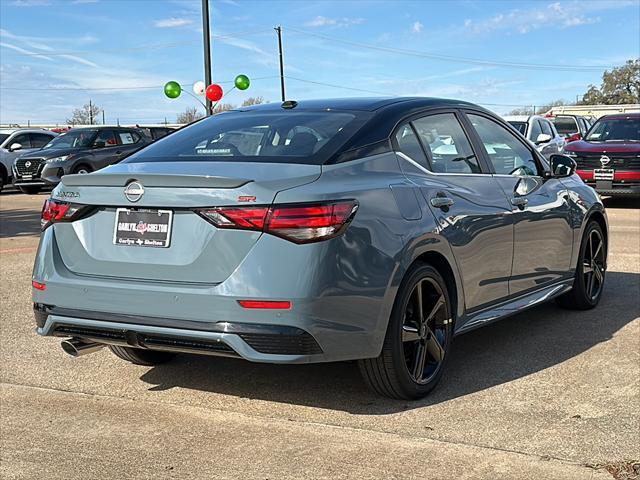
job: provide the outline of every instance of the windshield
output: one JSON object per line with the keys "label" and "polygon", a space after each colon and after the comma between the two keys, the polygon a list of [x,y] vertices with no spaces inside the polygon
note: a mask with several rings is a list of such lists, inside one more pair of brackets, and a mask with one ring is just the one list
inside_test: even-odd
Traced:
{"label": "windshield", "polygon": [[353,113],[335,112],[286,111],[263,113],[247,111],[219,114],[193,124],[161,139],[127,159],[124,163],[131,163],[161,161],[203,161],[293,163],[321,164],[341,146],[355,131],[366,115],[359,113],[358,120]]}
{"label": "windshield", "polygon": [[9,134],[0,134],[0,145],[2,145],[9,136]]}
{"label": "windshield", "polygon": [[42,148],[44,149],[55,148],[53,149],[72,148],[85,148],[90,146],[97,132],[97,129],[81,129],[77,130],[72,130],[66,133],[60,135],[54,138]]}
{"label": "windshield", "polygon": [[523,135],[526,135],[527,123],[523,122],[510,121],[507,123],[510,123],[517,131]]}
{"label": "windshield", "polygon": [[552,119],[557,131],[561,135],[566,136],[570,136],[574,134],[579,132],[578,126],[574,117],[561,117],[559,116]]}
{"label": "windshield", "polygon": [[626,117],[628,118],[599,119],[590,130],[586,138],[587,141],[596,142],[640,142],[640,118]]}

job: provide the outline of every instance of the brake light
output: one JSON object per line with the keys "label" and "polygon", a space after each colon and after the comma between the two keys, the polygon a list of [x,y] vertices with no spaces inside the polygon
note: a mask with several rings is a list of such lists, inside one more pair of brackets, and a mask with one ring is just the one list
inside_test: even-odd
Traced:
{"label": "brake light", "polygon": [[338,235],[345,229],[357,211],[358,205],[353,199],[347,201],[325,202],[316,204],[276,205],[269,207],[220,207],[198,210],[199,214],[219,228],[253,230],[272,234],[286,239],[296,243],[306,243],[328,239]]}
{"label": "brake light", "polygon": [[41,215],[41,228],[44,230],[53,223],[64,222],[69,222],[78,218],[83,211],[90,207],[73,203],[61,202],[51,199],[47,199],[44,204]]}
{"label": "brake light", "polygon": [[577,141],[581,139],[582,137],[580,133],[576,133],[572,135],[567,139],[567,142]]}
{"label": "brake light", "polygon": [[291,309],[291,301],[268,301],[246,300],[238,300],[239,305],[247,309]]}

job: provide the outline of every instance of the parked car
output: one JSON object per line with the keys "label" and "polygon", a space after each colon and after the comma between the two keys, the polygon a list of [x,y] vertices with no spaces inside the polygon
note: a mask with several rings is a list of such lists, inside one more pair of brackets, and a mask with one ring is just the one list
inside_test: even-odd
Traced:
{"label": "parked car", "polygon": [[175,129],[171,127],[149,126],[138,126],[138,128],[144,132],[146,136],[152,139],[152,140],[156,140],[165,136],[174,131]]}
{"label": "parked car", "polygon": [[357,360],[365,380],[374,391],[394,398],[420,398],[438,383],[450,354],[452,337],[554,298],[567,308],[593,309],[601,298],[605,276],[608,234],[606,213],[597,193],[575,174],[575,161],[563,155],[553,155],[549,163],[531,144],[493,113],[467,102],[426,98],[360,99],[294,101],[248,107],[203,119],[151,144],[120,163],[89,175],[65,175],[42,210],[42,234],[32,277],[35,318],[39,335],[67,337],[62,348],[76,357],[108,345],[115,355],[133,363],[148,365],[164,362],[181,352],[238,357],[257,362],[300,363]]}
{"label": "parked car", "polygon": [[136,128],[103,126],[86,127],[74,128],[50,141],[41,150],[20,156],[15,161],[13,167],[14,185],[23,192],[32,194],[39,192],[43,186],[53,186],[58,184],[63,175],[72,174],[86,174],[117,162],[152,141],[143,132]]}
{"label": "parked car", "polygon": [[55,137],[56,133],[41,129],[33,129],[18,128],[14,129],[0,129],[0,192],[6,184],[10,184],[13,179],[12,167],[15,159],[21,154],[34,151],[41,148]]}
{"label": "parked car", "polygon": [[621,114],[609,115],[599,118],[583,140],[571,142],[566,147],[566,154],[576,160],[578,173],[585,182],[596,189],[600,194],[615,196],[621,196],[640,195],[640,113]]}
{"label": "parked car", "polygon": [[508,116],[502,117],[521,134],[535,145],[537,150],[541,153],[548,159],[553,155],[562,153],[565,145],[566,141],[556,130],[554,125],[547,119],[541,116],[533,115],[528,116],[523,115],[519,116]]}
{"label": "parked car", "polygon": [[559,134],[566,138],[567,142],[575,141],[584,138],[592,123],[587,117],[576,115],[561,114],[563,115],[549,116],[547,117],[554,125]]}

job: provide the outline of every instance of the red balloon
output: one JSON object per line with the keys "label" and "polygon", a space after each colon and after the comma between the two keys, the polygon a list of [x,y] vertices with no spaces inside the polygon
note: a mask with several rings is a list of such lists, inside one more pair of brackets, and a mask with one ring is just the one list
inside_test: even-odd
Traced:
{"label": "red balloon", "polygon": [[216,84],[210,84],[206,89],[206,96],[210,101],[215,102],[219,101],[223,96],[223,90],[220,85]]}

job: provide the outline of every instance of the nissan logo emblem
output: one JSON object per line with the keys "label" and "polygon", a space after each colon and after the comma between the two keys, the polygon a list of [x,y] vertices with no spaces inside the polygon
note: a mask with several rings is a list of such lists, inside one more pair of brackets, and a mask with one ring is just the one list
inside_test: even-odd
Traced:
{"label": "nissan logo emblem", "polygon": [[25,163],[25,167],[28,168],[32,167],[31,166],[31,161],[26,161]]}
{"label": "nissan logo emblem", "polygon": [[125,197],[131,202],[137,202],[142,197],[144,193],[144,189],[141,183],[135,181],[130,183],[125,187],[124,192]]}
{"label": "nissan logo emblem", "polygon": [[602,166],[603,167],[607,166],[611,161],[611,159],[606,155],[602,155],[600,159],[600,162]]}

